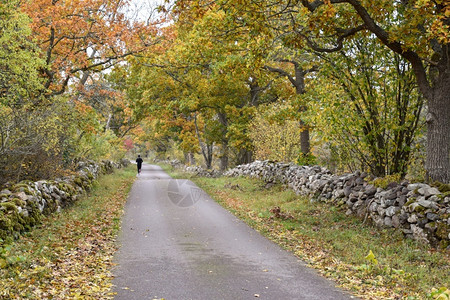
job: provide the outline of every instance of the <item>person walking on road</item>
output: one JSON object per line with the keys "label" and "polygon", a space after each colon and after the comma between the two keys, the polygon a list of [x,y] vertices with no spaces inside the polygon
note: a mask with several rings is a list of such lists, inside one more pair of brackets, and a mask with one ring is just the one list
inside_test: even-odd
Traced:
{"label": "person walking on road", "polygon": [[139,154],[137,160],[136,158],[137,167],[138,175],[141,171],[143,160],[140,156]]}

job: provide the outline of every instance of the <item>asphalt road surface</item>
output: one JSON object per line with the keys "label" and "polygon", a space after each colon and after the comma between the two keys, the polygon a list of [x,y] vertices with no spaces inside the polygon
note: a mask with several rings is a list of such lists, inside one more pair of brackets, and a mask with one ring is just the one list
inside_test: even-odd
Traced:
{"label": "asphalt road surface", "polygon": [[122,223],[122,230],[119,238],[120,248],[115,257],[116,267],[114,271],[115,299],[131,300],[136,299],[199,300],[234,299],[351,299],[351,296],[334,287],[333,283],[321,277],[294,256],[259,234],[216,203],[190,181],[172,179],[157,166],[143,164],[142,171],[131,190]]}

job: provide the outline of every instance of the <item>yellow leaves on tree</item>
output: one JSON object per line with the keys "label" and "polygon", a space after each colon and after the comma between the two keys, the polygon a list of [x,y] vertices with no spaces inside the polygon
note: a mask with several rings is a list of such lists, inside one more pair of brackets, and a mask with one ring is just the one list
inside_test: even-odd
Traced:
{"label": "yellow leaves on tree", "polygon": [[278,161],[291,162],[296,160],[300,152],[300,127],[298,121],[290,120],[286,120],[279,122],[275,120],[270,121],[270,119],[263,115],[257,115],[254,119],[251,124],[249,135],[253,142],[255,153],[255,159],[264,160],[268,159]]}

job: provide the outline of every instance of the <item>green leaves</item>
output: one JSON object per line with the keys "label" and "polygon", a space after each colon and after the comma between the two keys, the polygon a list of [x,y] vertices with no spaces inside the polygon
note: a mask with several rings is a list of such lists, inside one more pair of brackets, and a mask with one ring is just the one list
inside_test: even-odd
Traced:
{"label": "green leaves", "polygon": [[368,254],[365,258],[365,260],[367,260],[370,264],[374,266],[374,265],[378,265],[378,261],[375,257],[375,256],[371,249]]}
{"label": "green leaves", "polygon": [[356,168],[366,170],[377,176],[384,176],[390,174],[406,174],[409,159],[423,120],[420,113],[424,104],[424,99],[418,92],[410,66],[400,57],[381,47],[373,40],[368,41],[361,37],[354,40],[349,47],[345,47],[341,52],[325,57],[319,73],[320,77],[315,78],[314,89],[306,96],[313,100],[309,102],[310,118],[311,122],[320,130],[321,137],[337,151],[335,159],[349,168]]}
{"label": "green leaves", "polygon": [[440,289],[433,288],[431,292],[428,296],[429,299],[444,300],[449,300],[450,298],[450,291],[449,289],[445,287],[438,288]]}
{"label": "green leaves", "polygon": [[30,103],[31,99],[38,91],[43,89],[38,73],[39,68],[44,67],[44,61],[39,58],[39,52],[37,46],[32,42],[30,37],[31,33],[29,26],[30,21],[28,17],[17,9],[17,1],[9,1],[5,4],[0,4],[1,9],[0,14],[0,28],[1,32],[0,39],[1,48],[0,49],[0,68],[2,71],[0,74],[0,105],[10,107],[18,105],[22,106]]}

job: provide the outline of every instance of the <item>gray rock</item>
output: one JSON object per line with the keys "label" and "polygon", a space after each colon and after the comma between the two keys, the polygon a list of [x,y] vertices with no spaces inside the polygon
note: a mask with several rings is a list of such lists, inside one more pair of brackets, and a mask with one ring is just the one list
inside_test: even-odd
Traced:
{"label": "gray rock", "polygon": [[436,202],[440,202],[441,200],[440,198],[435,195],[432,196],[430,196],[430,197],[426,199],[429,201]]}
{"label": "gray rock", "polygon": [[421,198],[421,199],[418,200],[417,203],[422,206],[426,208],[427,208],[431,207],[432,203],[432,201],[426,200]]}
{"label": "gray rock", "polygon": [[400,208],[398,207],[391,206],[386,209],[386,215],[389,217],[391,217],[396,214],[400,211]]}
{"label": "gray rock", "polygon": [[406,213],[403,212],[399,214],[398,217],[401,223],[406,223],[409,215]]}
{"label": "gray rock", "polygon": [[372,185],[368,185],[370,186],[367,186],[365,191],[364,193],[369,196],[373,196],[377,191],[377,189]]}
{"label": "gray rock", "polygon": [[389,192],[383,197],[387,200],[393,200],[397,198],[397,193],[395,191],[391,191]]}
{"label": "gray rock", "polygon": [[[379,226],[390,226],[401,229],[405,229],[405,234],[409,237],[421,240],[436,240],[432,237],[434,227],[433,223],[440,220],[442,215],[450,213],[450,197],[441,198],[438,194],[438,190],[423,183],[410,184],[405,180],[401,184],[390,183],[387,189],[377,188],[360,179],[366,177],[358,172],[338,176],[331,174],[328,170],[318,167],[296,166],[292,164],[283,164],[267,161],[263,161],[236,168],[236,174],[247,176],[251,173],[266,181],[280,182],[286,184],[298,194],[313,197],[318,201],[332,202],[337,205],[348,204],[347,214],[365,215],[368,211],[372,220]],[[446,217],[440,221],[446,224],[450,224],[450,218]],[[425,236],[424,228],[430,237]],[[413,231],[411,225],[415,226]],[[404,205],[409,202],[408,206]]]}
{"label": "gray rock", "polygon": [[400,219],[398,215],[393,215],[392,218],[392,226],[396,228],[399,228],[401,224]]}
{"label": "gray rock", "polygon": [[408,217],[407,221],[410,223],[416,223],[418,222],[418,218],[416,214],[413,214],[409,217]]}
{"label": "gray rock", "polygon": [[397,199],[398,204],[401,208],[406,202],[406,198],[407,199],[405,195],[400,195]]}
{"label": "gray rock", "polygon": [[28,195],[25,194],[25,192],[20,192],[15,195],[20,199],[24,201],[27,201],[28,199]]}
{"label": "gray rock", "polygon": [[413,191],[417,189],[424,188],[429,188],[430,186],[426,184],[422,183],[412,183],[414,184],[409,184],[407,187],[408,190]]}
{"label": "gray rock", "polygon": [[431,221],[436,221],[439,217],[438,215],[434,213],[429,212],[427,213],[426,214],[426,218]]}
{"label": "gray rock", "polygon": [[368,207],[369,212],[373,212],[377,211],[378,204],[376,202],[372,202],[369,207],[369,209]]}
{"label": "gray rock", "polygon": [[364,201],[360,200],[358,200],[358,201],[354,203],[353,210],[357,209],[357,208],[365,206],[364,205]]}
{"label": "gray rock", "polygon": [[424,227],[428,222],[428,221],[424,216],[420,216],[419,214],[419,218],[417,223],[415,224],[418,226],[422,228],[424,228]]}
{"label": "gray rock", "polygon": [[428,197],[434,195],[440,194],[439,190],[437,188],[427,187],[421,187],[420,189],[419,187],[418,193],[426,197]]}
{"label": "gray rock", "polygon": [[363,178],[359,177],[355,180],[355,182],[357,185],[361,185],[365,183],[364,182]]}
{"label": "gray rock", "polygon": [[378,214],[380,217],[384,217],[386,214],[386,210],[380,206],[378,206],[377,210]]}
{"label": "gray rock", "polygon": [[344,189],[339,189],[335,191],[334,196],[337,198],[341,198],[345,196]]}
{"label": "gray rock", "polygon": [[351,187],[348,186],[344,188],[344,193],[345,197],[347,197],[351,194],[352,190]]}
{"label": "gray rock", "polygon": [[402,232],[407,235],[410,234],[412,234],[413,233],[411,229],[404,228],[406,229],[402,229]]}
{"label": "gray rock", "polygon": [[384,218],[383,218],[379,216],[374,215],[373,217],[372,215],[372,220],[373,220],[376,226],[380,227],[384,226]]}
{"label": "gray rock", "polygon": [[392,218],[388,216],[384,218],[384,225],[388,227],[393,227]]}
{"label": "gray rock", "polygon": [[421,242],[428,243],[430,243],[429,242],[425,233],[423,229],[413,224],[411,224],[411,230],[414,237],[414,239],[415,239]]}
{"label": "gray rock", "polygon": [[0,194],[5,195],[10,195],[13,193],[11,191],[7,189],[3,189],[0,193]]}
{"label": "gray rock", "polygon": [[386,206],[387,207],[394,206],[396,202],[396,200],[394,199],[388,199],[384,202]]}

